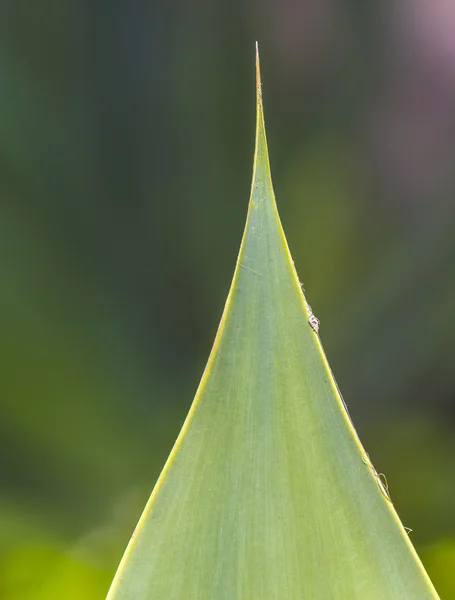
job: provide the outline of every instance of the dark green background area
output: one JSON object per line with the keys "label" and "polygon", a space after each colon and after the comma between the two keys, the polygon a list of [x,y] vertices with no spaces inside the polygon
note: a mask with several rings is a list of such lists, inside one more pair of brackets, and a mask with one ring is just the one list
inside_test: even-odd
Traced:
{"label": "dark green background area", "polygon": [[102,600],[135,524],[186,415],[210,351],[233,272],[245,219],[251,179],[255,113],[254,40],[260,41],[265,109],[275,190],[284,227],[307,297],[321,322],[321,336],[332,367],[361,438],[378,471],[386,473],[392,499],[443,599],[455,597],[455,51],[447,42],[455,28],[436,0],[426,11],[410,0],[400,11],[366,0],[144,2],[120,0],[6,0],[0,7],[0,596],[4,600]]}

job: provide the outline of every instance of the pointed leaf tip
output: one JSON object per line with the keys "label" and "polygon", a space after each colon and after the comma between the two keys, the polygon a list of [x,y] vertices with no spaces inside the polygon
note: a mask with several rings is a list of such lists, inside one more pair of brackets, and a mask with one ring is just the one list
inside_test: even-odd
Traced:
{"label": "pointed leaf tip", "polygon": [[258,106],[262,106],[262,94],[261,83],[260,62],[259,55],[258,42],[256,41],[256,80],[257,102]]}

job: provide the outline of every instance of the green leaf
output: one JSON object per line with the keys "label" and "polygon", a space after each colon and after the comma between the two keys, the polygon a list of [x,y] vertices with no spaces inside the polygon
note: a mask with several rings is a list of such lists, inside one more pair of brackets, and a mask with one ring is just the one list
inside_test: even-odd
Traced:
{"label": "green leaf", "polygon": [[107,600],[413,600],[438,598],[424,570],[395,511],[388,492],[360,444],[328,364],[318,334],[318,323],[305,300],[279,219],[271,181],[263,113],[259,61],[257,57],[257,124],[253,179],[247,221],[232,285],[216,339],[197,394],[185,423],[124,556]]}

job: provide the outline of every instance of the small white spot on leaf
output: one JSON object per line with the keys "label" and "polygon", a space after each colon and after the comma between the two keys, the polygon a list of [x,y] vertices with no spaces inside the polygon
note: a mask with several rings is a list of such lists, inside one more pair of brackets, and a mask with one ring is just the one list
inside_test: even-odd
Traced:
{"label": "small white spot on leaf", "polygon": [[318,334],[320,323],[316,316],[315,315],[311,313],[308,321],[313,330]]}

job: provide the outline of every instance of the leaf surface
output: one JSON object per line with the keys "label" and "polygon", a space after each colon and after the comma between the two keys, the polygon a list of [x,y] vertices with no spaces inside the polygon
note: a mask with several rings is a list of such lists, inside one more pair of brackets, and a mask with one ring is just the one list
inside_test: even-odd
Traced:
{"label": "leaf surface", "polygon": [[257,126],[252,188],[246,226],[232,284],[211,355],[187,419],[135,531],[110,590],[108,600],[430,600],[438,597],[422,566],[395,511],[387,492],[358,439],[322,349],[316,322],[302,292],[277,211],[271,179],[264,122],[259,66],[257,57]]}

